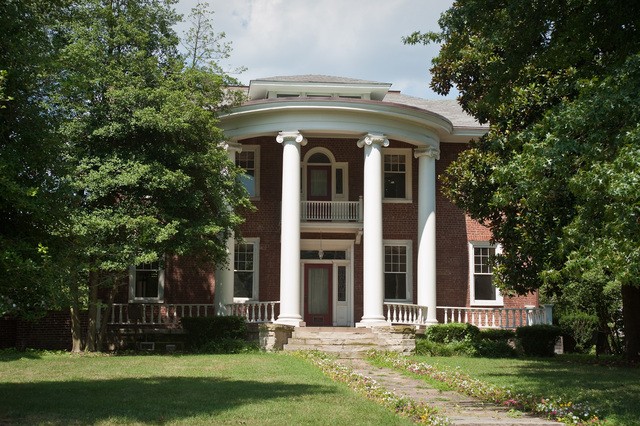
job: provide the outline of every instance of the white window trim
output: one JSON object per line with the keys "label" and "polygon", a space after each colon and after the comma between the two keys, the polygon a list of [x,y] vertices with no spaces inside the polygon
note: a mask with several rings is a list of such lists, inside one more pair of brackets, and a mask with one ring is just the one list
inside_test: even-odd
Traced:
{"label": "white window trim", "polygon": [[[385,302],[398,303],[411,303],[413,300],[413,256],[412,247],[413,243],[412,240],[383,240],[383,251],[385,246],[405,246],[407,250],[406,251],[407,264],[406,265],[406,284],[407,286],[405,299],[384,299]],[[383,260],[383,274],[385,273],[384,268],[384,257]]]}
{"label": "white window trim", "polygon": [[[331,167],[331,189],[332,201],[349,201],[349,171],[348,162],[337,162],[333,153],[329,149],[322,147],[314,147],[306,153],[301,163],[301,200],[307,200],[307,167],[309,163],[308,159],[313,155],[317,153],[321,153],[325,155],[329,158]],[[343,194],[336,194],[336,170],[340,168],[343,172],[342,180],[343,190]]]}
{"label": "white window trim", "polygon": [[[259,301],[259,262],[260,242],[260,238],[244,238],[243,243],[249,244],[253,244],[253,262],[254,266],[253,273],[253,288],[252,292],[253,296],[252,298],[240,297],[233,297],[234,303],[244,303],[250,301]],[[235,252],[234,254],[234,286],[235,284]],[[233,288],[233,292],[235,292],[235,288]]]}
{"label": "white window trim", "polygon": [[503,306],[504,304],[503,297],[499,289],[497,289],[496,300],[476,300],[475,295],[475,267],[474,248],[495,248],[495,253],[499,253],[503,250],[500,245],[492,244],[488,241],[469,241],[468,247],[469,265],[469,284],[470,306]]}
{"label": "white window trim", "polygon": [[[249,152],[254,152],[254,160],[255,174],[254,179],[255,191],[255,195],[249,198],[252,200],[259,201],[260,199],[260,145],[242,145],[242,151]],[[237,159],[236,162],[237,165]]]}
{"label": "white window trim", "polygon": [[133,265],[129,267],[129,303],[164,303],[164,297],[165,275],[164,268],[158,268],[158,297],[135,297],[135,291],[136,275],[137,267]]}
{"label": "white window trim", "polygon": [[[382,159],[382,172],[383,176],[382,181],[382,188],[383,202],[388,203],[412,203],[412,168],[413,160],[411,148],[384,148],[382,151],[383,158]],[[405,170],[406,177],[405,182],[405,198],[385,198],[384,195],[384,155],[405,155],[406,172]]]}

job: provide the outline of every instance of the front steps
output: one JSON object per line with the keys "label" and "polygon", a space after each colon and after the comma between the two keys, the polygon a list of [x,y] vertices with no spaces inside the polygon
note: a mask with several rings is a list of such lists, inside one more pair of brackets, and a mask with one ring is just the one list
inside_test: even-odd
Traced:
{"label": "front steps", "polygon": [[296,327],[288,341],[283,347],[284,351],[316,350],[337,355],[340,358],[363,358],[367,352],[373,350],[392,351],[409,354],[415,350],[415,333],[413,328],[405,326],[384,326],[386,327],[364,328],[332,327]]}

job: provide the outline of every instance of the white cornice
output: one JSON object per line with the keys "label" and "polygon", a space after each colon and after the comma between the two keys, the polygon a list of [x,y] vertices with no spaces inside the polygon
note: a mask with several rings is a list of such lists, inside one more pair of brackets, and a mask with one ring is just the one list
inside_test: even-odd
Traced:
{"label": "white cornice", "polygon": [[[385,134],[390,139],[399,140],[419,146],[437,146],[440,140],[458,142],[454,136],[454,127],[446,118],[432,112],[395,104],[361,100],[279,99],[270,101],[252,102],[239,107],[220,117],[220,122],[227,138],[234,140],[269,134],[274,135],[283,130],[294,128],[306,135],[325,134],[351,136],[360,136],[369,132]],[[474,137],[479,136],[485,132],[474,135],[459,135],[467,138],[465,142]]]}

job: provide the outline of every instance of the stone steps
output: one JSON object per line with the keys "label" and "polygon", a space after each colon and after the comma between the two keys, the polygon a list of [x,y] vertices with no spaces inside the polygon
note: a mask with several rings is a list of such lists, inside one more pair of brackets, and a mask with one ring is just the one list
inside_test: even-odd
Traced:
{"label": "stone steps", "polygon": [[335,354],[340,358],[363,358],[369,350],[375,350],[394,351],[404,353],[411,353],[415,348],[415,333],[410,327],[389,326],[387,327],[364,328],[330,327],[297,327],[283,347],[284,351],[315,350]]}

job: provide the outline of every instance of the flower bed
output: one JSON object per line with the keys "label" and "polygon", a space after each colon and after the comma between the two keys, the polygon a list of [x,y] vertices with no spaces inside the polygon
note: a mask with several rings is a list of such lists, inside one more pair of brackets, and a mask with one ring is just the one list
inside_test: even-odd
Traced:
{"label": "flower bed", "polygon": [[598,417],[598,413],[585,404],[575,404],[570,401],[564,401],[559,398],[546,398],[534,395],[525,395],[516,393],[510,389],[491,385],[475,379],[457,369],[445,371],[423,362],[419,363],[393,353],[385,353],[377,352],[371,355],[371,359],[379,363],[392,366],[397,369],[401,369],[445,383],[461,393],[513,409],[529,412],[568,424],[589,425],[604,425],[604,421]]}

